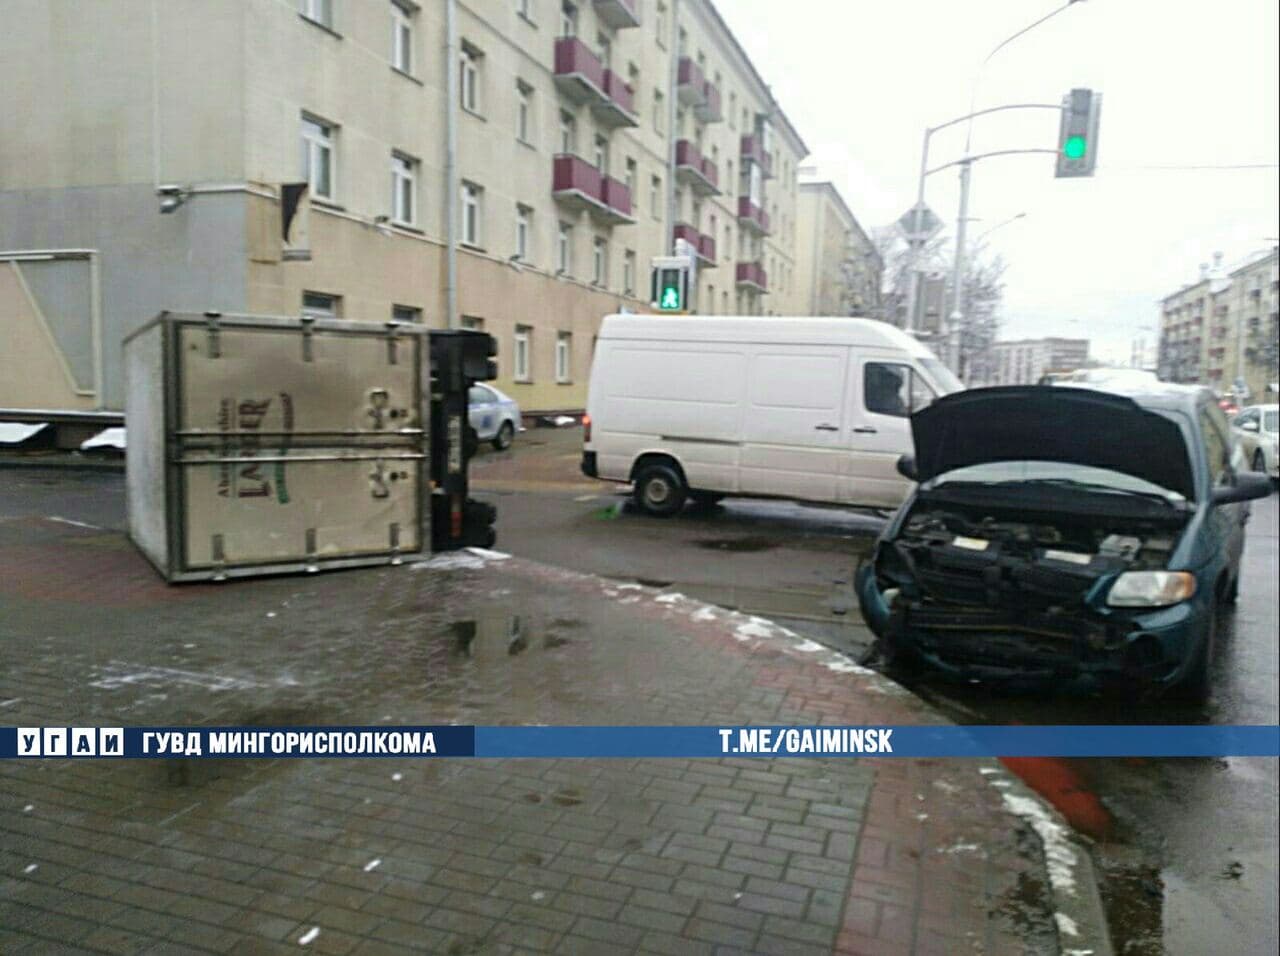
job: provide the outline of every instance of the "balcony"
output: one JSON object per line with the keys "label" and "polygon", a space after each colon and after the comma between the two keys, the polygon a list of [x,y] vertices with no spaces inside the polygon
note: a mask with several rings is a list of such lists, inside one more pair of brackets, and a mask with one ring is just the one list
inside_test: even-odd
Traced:
{"label": "balcony", "polygon": [[740,151],[741,159],[745,162],[752,162],[760,167],[762,176],[766,178],[772,178],[772,171],[768,156],[764,149],[762,137],[756,135],[746,135],[741,138]]}
{"label": "balcony", "polygon": [[676,176],[679,181],[688,185],[699,195],[709,195],[718,194],[718,172],[714,165],[707,158],[702,156],[695,143],[686,139],[680,139],[676,145]]}
{"label": "balcony", "polygon": [[606,68],[603,72],[603,98],[593,103],[591,108],[597,120],[603,127],[614,128],[626,126],[635,127],[639,125],[634,105],[634,91],[618,74]]}
{"label": "balcony", "polygon": [[605,225],[622,225],[635,223],[635,219],[632,213],[632,202],[630,190],[624,182],[608,176],[602,176],[601,191],[602,207],[590,210],[593,218]]}
{"label": "balcony", "polygon": [[760,235],[770,235],[769,217],[766,211],[752,202],[749,197],[741,196],[738,203],[738,219],[740,226],[751,230]]}
{"label": "balcony", "polygon": [[553,196],[555,200],[570,208],[578,210],[607,208],[603,194],[603,178],[599,170],[583,158],[570,154],[557,154],[553,160]]}
{"label": "balcony", "polygon": [[719,122],[723,118],[721,106],[721,92],[711,81],[705,81],[705,94],[702,104],[696,104],[693,109],[695,116],[703,123]]}
{"label": "balcony", "polygon": [[677,240],[682,239],[688,243],[698,257],[699,266],[703,268],[714,268],[716,262],[714,238],[700,233],[695,227],[687,223],[677,223],[673,230],[673,239]]}
{"label": "balcony", "polygon": [[763,266],[758,262],[738,262],[736,268],[736,282],[737,288],[762,294],[767,293],[767,278]]}
{"label": "balcony", "polygon": [[699,106],[705,103],[707,83],[701,69],[696,62],[689,57],[685,56],[679,59],[677,81],[677,95],[681,103],[687,106]]}
{"label": "balcony", "polygon": [[555,41],[554,80],[559,91],[567,98],[577,103],[606,101],[604,68],[600,61],[584,42],[575,37],[562,37]]}
{"label": "balcony", "polygon": [[640,19],[635,0],[595,0],[594,4],[599,19],[614,29],[634,28],[640,26]]}

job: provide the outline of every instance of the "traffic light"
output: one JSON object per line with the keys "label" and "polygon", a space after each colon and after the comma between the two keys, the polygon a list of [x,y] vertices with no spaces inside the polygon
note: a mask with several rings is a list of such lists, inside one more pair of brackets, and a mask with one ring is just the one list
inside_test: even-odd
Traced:
{"label": "traffic light", "polygon": [[655,257],[652,261],[651,284],[651,306],[662,312],[691,312],[690,292],[694,284],[695,267],[691,256],[678,256],[669,257]]}
{"label": "traffic light", "polygon": [[1093,175],[1096,164],[1101,100],[1101,94],[1087,89],[1073,89],[1063,98],[1055,173],[1056,178],[1086,177]]}

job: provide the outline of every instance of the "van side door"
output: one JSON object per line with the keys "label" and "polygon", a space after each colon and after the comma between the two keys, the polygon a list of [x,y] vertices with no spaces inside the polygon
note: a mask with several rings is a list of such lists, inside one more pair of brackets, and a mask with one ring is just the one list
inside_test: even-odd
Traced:
{"label": "van side door", "polygon": [[752,347],[743,425],[743,440],[739,461],[741,489],[745,493],[835,502],[844,455],[844,395],[849,349],[842,346],[761,345]]}
{"label": "van side door", "polygon": [[911,484],[896,472],[900,455],[913,453],[909,415],[934,401],[936,393],[909,358],[900,354],[855,353],[850,361],[846,414],[848,425],[845,438],[848,451],[840,485],[840,500],[845,503],[894,509],[903,502]]}

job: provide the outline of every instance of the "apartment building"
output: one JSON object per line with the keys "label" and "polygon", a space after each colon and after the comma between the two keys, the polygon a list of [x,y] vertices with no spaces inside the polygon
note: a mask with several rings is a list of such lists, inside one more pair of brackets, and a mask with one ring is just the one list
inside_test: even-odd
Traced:
{"label": "apartment building", "polygon": [[881,317],[880,289],[883,261],[873,242],[852,213],[832,182],[801,182],[799,188],[797,253],[798,259],[797,278],[804,296],[803,314],[822,315],[851,315]]}
{"label": "apartment building", "polygon": [[1084,367],[1089,359],[1089,339],[1047,338],[997,342],[992,345],[991,385],[1035,384],[1048,372],[1075,370]]}
{"label": "apartment building", "polygon": [[499,340],[499,384],[531,412],[583,408],[593,342],[602,315],[647,309],[649,261],[685,237],[699,252],[698,312],[803,312],[796,276],[796,168],[807,149],[709,0],[144,0],[14,0],[0,36],[0,79],[17,108],[0,112],[0,312],[6,313],[7,347],[0,355],[0,407],[119,408],[123,397],[120,340],[161,309],[312,315],[483,328]]}
{"label": "apartment building", "polygon": [[1199,280],[1162,299],[1158,367],[1160,378],[1177,382],[1203,384],[1223,394],[1235,391],[1242,382],[1253,400],[1264,400],[1275,395],[1274,385],[1277,381],[1278,304],[1280,291],[1277,249],[1254,254],[1230,269],[1223,266],[1221,253],[1216,253],[1212,264],[1201,264]]}

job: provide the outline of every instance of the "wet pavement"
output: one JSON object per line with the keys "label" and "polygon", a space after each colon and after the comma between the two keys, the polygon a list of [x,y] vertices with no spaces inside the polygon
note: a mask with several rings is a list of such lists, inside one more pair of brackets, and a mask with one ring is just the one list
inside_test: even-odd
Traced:
{"label": "wet pavement", "polygon": [[[1055,953],[1088,939],[1092,877],[1056,819],[993,761],[771,759],[714,761],[475,760],[13,761],[0,765],[0,952],[271,952],[606,953]],[[386,568],[218,585],[167,587],[125,539],[120,475],[0,471],[0,710],[7,725],[218,725],[930,723],[942,718],[896,686],[784,628],[675,595],[517,558],[449,558],[425,568]],[[723,535],[698,533],[689,546],[710,559],[756,559],[767,552],[706,546]],[[1049,871],[1045,846],[1076,863]]]}
{"label": "wet pavement", "polygon": [[[882,524],[874,515],[781,502],[727,501],[709,512],[691,508],[674,521],[652,520],[632,511],[614,486],[584,484],[576,469],[580,430],[527,433],[535,444],[480,460],[477,481],[500,505],[500,543],[518,553],[585,570],[646,580],[728,607],[746,607],[856,657],[872,645],[849,587],[853,568]],[[1277,928],[1280,769],[1276,760],[1233,758],[1226,760],[1085,760],[1033,762],[1016,768],[1070,811],[1080,829],[1097,839],[1096,859],[1107,878],[1103,886],[1118,953],[1190,955],[1206,952],[1271,953],[1280,948]],[[1004,693],[916,677],[909,687],[960,723],[1171,723],[1274,724],[1280,719],[1278,649],[1277,541],[1280,495],[1253,504],[1238,607],[1225,618],[1214,671],[1214,693],[1209,708],[1071,692]],[[520,473],[537,477],[534,485],[519,485]]]}

